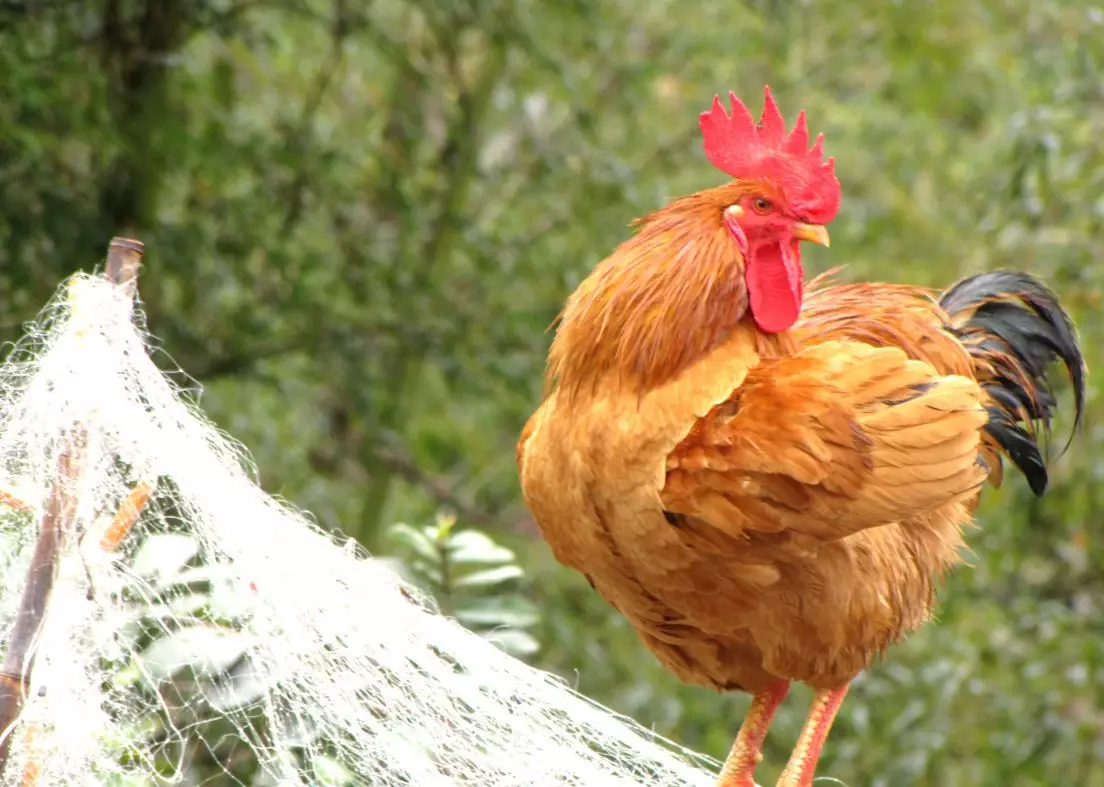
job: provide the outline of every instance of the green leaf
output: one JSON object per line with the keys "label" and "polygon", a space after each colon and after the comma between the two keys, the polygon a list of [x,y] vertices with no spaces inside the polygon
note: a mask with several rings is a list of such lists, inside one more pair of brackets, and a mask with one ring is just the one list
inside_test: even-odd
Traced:
{"label": "green leaf", "polygon": [[408,549],[415,555],[435,565],[440,562],[440,556],[436,546],[434,537],[431,529],[418,529],[405,523],[399,522],[389,527],[387,531],[387,537],[397,544]]}
{"label": "green leaf", "polygon": [[457,563],[466,563],[493,564],[512,562],[516,559],[515,553],[507,548],[498,544],[485,534],[477,530],[468,529],[461,531],[455,532],[448,542],[449,553],[452,560]]}
{"label": "green leaf", "polygon": [[255,593],[247,583],[239,581],[236,582],[217,582],[213,584],[210,595],[210,612],[212,616],[227,621],[239,620],[252,606]]}
{"label": "green leaf", "polygon": [[456,523],[456,517],[450,514],[438,513],[435,524],[431,529],[435,541],[439,544],[443,543],[449,540],[453,532],[453,529]]}
{"label": "green leaf", "polygon": [[528,633],[515,629],[497,629],[481,633],[482,637],[494,643],[515,657],[523,657],[532,655],[539,651],[540,645],[537,639]]}
{"label": "green leaf", "polygon": [[432,562],[422,559],[415,558],[410,560],[407,567],[417,583],[427,589],[440,588],[443,582],[442,567],[440,561]]}
{"label": "green leaf", "polygon": [[138,656],[139,666],[147,677],[155,683],[165,680],[186,669],[192,670],[197,676],[212,678],[221,675],[241,658],[252,645],[252,638],[242,633],[212,626],[196,626],[182,629],[156,640]]}
{"label": "green leaf", "polygon": [[135,685],[143,680],[143,675],[141,666],[137,659],[132,659],[126,666],[114,672],[111,678],[111,683],[114,687],[122,689]]}
{"label": "green leaf", "polygon": [[188,567],[175,576],[173,580],[173,585],[189,585],[212,584],[218,581],[227,581],[238,577],[232,565],[225,563],[206,563],[199,566]]}
{"label": "green leaf", "polygon": [[487,588],[520,578],[524,575],[523,569],[516,565],[512,564],[475,572],[457,577],[452,580],[452,587],[457,588]]}
{"label": "green leaf", "polygon": [[106,776],[106,780],[102,784],[106,787],[155,787],[156,783],[150,775],[139,771],[132,771],[124,773],[111,773]]}
{"label": "green leaf", "polygon": [[251,661],[247,658],[233,670],[233,674],[221,680],[213,687],[204,692],[207,701],[214,710],[225,713],[251,705],[258,701],[271,685],[271,681],[257,671]]}
{"label": "green leaf", "polygon": [[212,598],[209,594],[201,593],[187,593],[174,596],[168,601],[167,605],[170,615],[181,618],[196,615],[207,607]]}
{"label": "green leaf", "polygon": [[355,774],[337,760],[327,755],[317,755],[312,760],[312,768],[316,779],[321,787],[346,787],[356,782]]}
{"label": "green leaf", "polygon": [[157,586],[163,587],[176,579],[189,561],[195,558],[199,551],[198,543],[191,536],[175,533],[156,533],[146,537],[137,549],[131,561],[130,571],[138,577],[146,580]]}
{"label": "green leaf", "polygon": [[519,629],[527,628],[536,624],[540,618],[539,610],[535,605],[520,597],[511,596],[507,597],[491,597],[468,604],[456,610],[455,615],[456,619],[468,628],[489,628],[503,626]]}

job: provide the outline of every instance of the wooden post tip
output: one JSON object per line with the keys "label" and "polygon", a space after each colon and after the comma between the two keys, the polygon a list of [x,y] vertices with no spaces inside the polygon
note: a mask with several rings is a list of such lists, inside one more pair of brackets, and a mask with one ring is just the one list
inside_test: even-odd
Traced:
{"label": "wooden post tip", "polygon": [[140,254],[144,253],[144,244],[138,240],[117,236],[112,238],[109,245],[112,247],[117,247],[136,252]]}

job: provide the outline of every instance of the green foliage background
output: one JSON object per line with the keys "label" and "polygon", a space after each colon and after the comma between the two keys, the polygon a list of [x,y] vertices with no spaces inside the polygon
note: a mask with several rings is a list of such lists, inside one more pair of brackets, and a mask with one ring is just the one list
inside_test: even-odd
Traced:
{"label": "green foliage background", "polygon": [[[723,757],[747,701],[677,686],[579,578],[554,565],[520,502],[514,469],[513,440],[538,397],[548,323],[583,274],[627,234],[626,223],[675,196],[720,182],[700,153],[696,119],[715,93],[733,89],[757,108],[766,81],[790,117],[803,106],[836,160],[846,196],[830,249],[807,252],[810,272],[844,263],[846,276],[944,286],[963,274],[1010,265],[1047,277],[1077,316],[1090,365],[1101,355],[1104,293],[1104,9],[1089,0],[979,0],[674,2],[489,0],[95,0],[89,3],[7,0],[0,5],[0,337],[10,341],[73,268],[94,266],[113,234],[133,234],[148,244],[142,295],[163,354],[202,382],[206,411],[253,450],[265,485],[380,553],[393,550],[383,533],[394,520],[429,523],[442,506],[514,548],[527,574],[524,594],[540,609],[533,663],[576,679],[582,691],[690,746]],[[820,769],[853,785],[1104,785],[1104,567],[1101,400],[1094,386],[1084,435],[1055,466],[1051,493],[1037,502],[1017,477],[987,498],[972,567],[951,578],[939,619],[857,682]],[[770,784],[797,732],[807,692],[791,699],[770,741],[760,780]]]}

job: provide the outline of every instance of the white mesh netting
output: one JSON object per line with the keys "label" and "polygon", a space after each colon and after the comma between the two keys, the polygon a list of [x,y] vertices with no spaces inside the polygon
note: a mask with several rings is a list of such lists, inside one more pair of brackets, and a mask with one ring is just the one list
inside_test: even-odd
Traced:
{"label": "white mesh netting", "polygon": [[[268,496],[257,486],[243,451],[213,427],[176,384],[153,364],[127,297],[107,280],[79,275],[70,280],[0,369],[0,496],[13,498],[0,508],[0,624],[10,632],[45,509],[76,423],[87,436],[73,460],[72,502],[48,611],[37,639],[30,692],[15,728],[2,785],[148,785],[189,782],[181,766],[202,747],[219,775],[208,783],[268,785],[366,784],[429,787],[436,785],[710,785],[715,763],[676,748],[421,605],[388,567],[338,543],[290,507]],[[106,546],[113,516],[138,484],[154,489],[136,525],[114,550]],[[246,762],[260,761],[243,777]]]}

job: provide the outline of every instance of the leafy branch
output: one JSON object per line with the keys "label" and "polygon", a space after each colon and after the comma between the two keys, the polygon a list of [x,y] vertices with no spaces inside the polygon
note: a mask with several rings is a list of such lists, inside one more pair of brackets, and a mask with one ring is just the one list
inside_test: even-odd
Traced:
{"label": "leafy branch", "polygon": [[433,525],[417,527],[404,523],[396,523],[387,530],[387,537],[395,546],[406,571],[414,582],[433,596],[443,614],[453,617],[464,626],[517,657],[530,656],[538,651],[539,643],[529,631],[539,623],[539,612],[534,604],[515,590],[517,582],[524,578],[524,570],[518,565],[515,553],[478,530],[471,529],[455,530],[455,517],[440,514]]}

